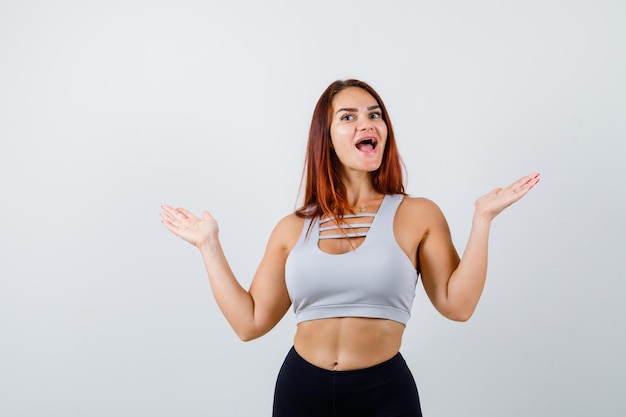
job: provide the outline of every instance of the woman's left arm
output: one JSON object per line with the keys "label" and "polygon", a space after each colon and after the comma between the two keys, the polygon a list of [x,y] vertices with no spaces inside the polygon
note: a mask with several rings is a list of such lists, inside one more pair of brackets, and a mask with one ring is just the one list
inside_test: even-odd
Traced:
{"label": "woman's left arm", "polygon": [[539,173],[532,173],[503,188],[498,188],[477,199],[469,239],[460,261],[453,246],[447,223],[442,213],[437,209],[431,214],[428,228],[420,245],[419,257],[424,288],[436,309],[447,318],[458,321],[467,321],[474,312],[483,290],[486,278],[488,259],[488,240],[492,220],[505,209],[525,196],[539,181]]}

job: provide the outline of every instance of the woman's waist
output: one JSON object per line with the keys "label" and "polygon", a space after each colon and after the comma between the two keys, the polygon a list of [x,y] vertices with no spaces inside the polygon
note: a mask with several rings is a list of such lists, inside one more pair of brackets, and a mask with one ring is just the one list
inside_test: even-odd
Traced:
{"label": "woman's waist", "polygon": [[354,317],[342,317],[307,321],[299,323],[294,340],[294,348],[301,357],[310,363],[318,367],[329,370],[351,370],[367,368],[382,363],[396,355],[400,348],[403,333],[405,326],[401,323],[390,320]]}

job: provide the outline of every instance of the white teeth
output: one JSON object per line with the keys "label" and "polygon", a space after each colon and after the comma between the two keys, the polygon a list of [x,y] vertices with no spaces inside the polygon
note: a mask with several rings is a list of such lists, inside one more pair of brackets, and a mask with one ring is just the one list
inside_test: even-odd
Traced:
{"label": "white teeth", "polygon": [[372,138],[363,138],[365,139],[361,139],[357,144],[361,144],[367,142],[371,143],[372,145],[376,145],[377,142],[376,139]]}
{"label": "white teeth", "polygon": [[375,148],[377,141],[371,138],[367,138],[362,140],[358,143],[359,145],[364,144],[369,144]]}
{"label": "white teeth", "polygon": [[362,150],[363,146],[367,146],[372,148],[369,150],[373,150],[377,147],[377,142],[375,138],[365,138],[363,139],[358,141],[355,145],[357,149]]}

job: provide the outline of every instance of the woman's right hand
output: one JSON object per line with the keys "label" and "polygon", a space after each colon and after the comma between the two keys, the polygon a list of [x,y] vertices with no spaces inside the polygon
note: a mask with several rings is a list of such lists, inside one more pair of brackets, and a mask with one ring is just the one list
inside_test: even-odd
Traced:
{"label": "woman's right hand", "polygon": [[199,248],[212,239],[217,239],[219,229],[216,221],[206,210],[202,214],[202,219],[196,216],[184,208],[174,208],[164,205],[160,207],[164,210],[160,215],[161,221],[167,229],[176,235]]}

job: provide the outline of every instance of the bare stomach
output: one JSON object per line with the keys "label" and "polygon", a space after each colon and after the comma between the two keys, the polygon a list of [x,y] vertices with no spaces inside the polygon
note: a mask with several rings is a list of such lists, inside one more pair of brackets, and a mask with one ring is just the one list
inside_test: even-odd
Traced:
{"label": "bare stomach", "polygon": [[299,322],[294,340],[294,347],[297,353],[310,363],[321,368],[329,370],[348,370],[361,369],[376,365],[390,359],[399,351],[405,326],[401,323],[389,320],[352,317],[334,318]]}

